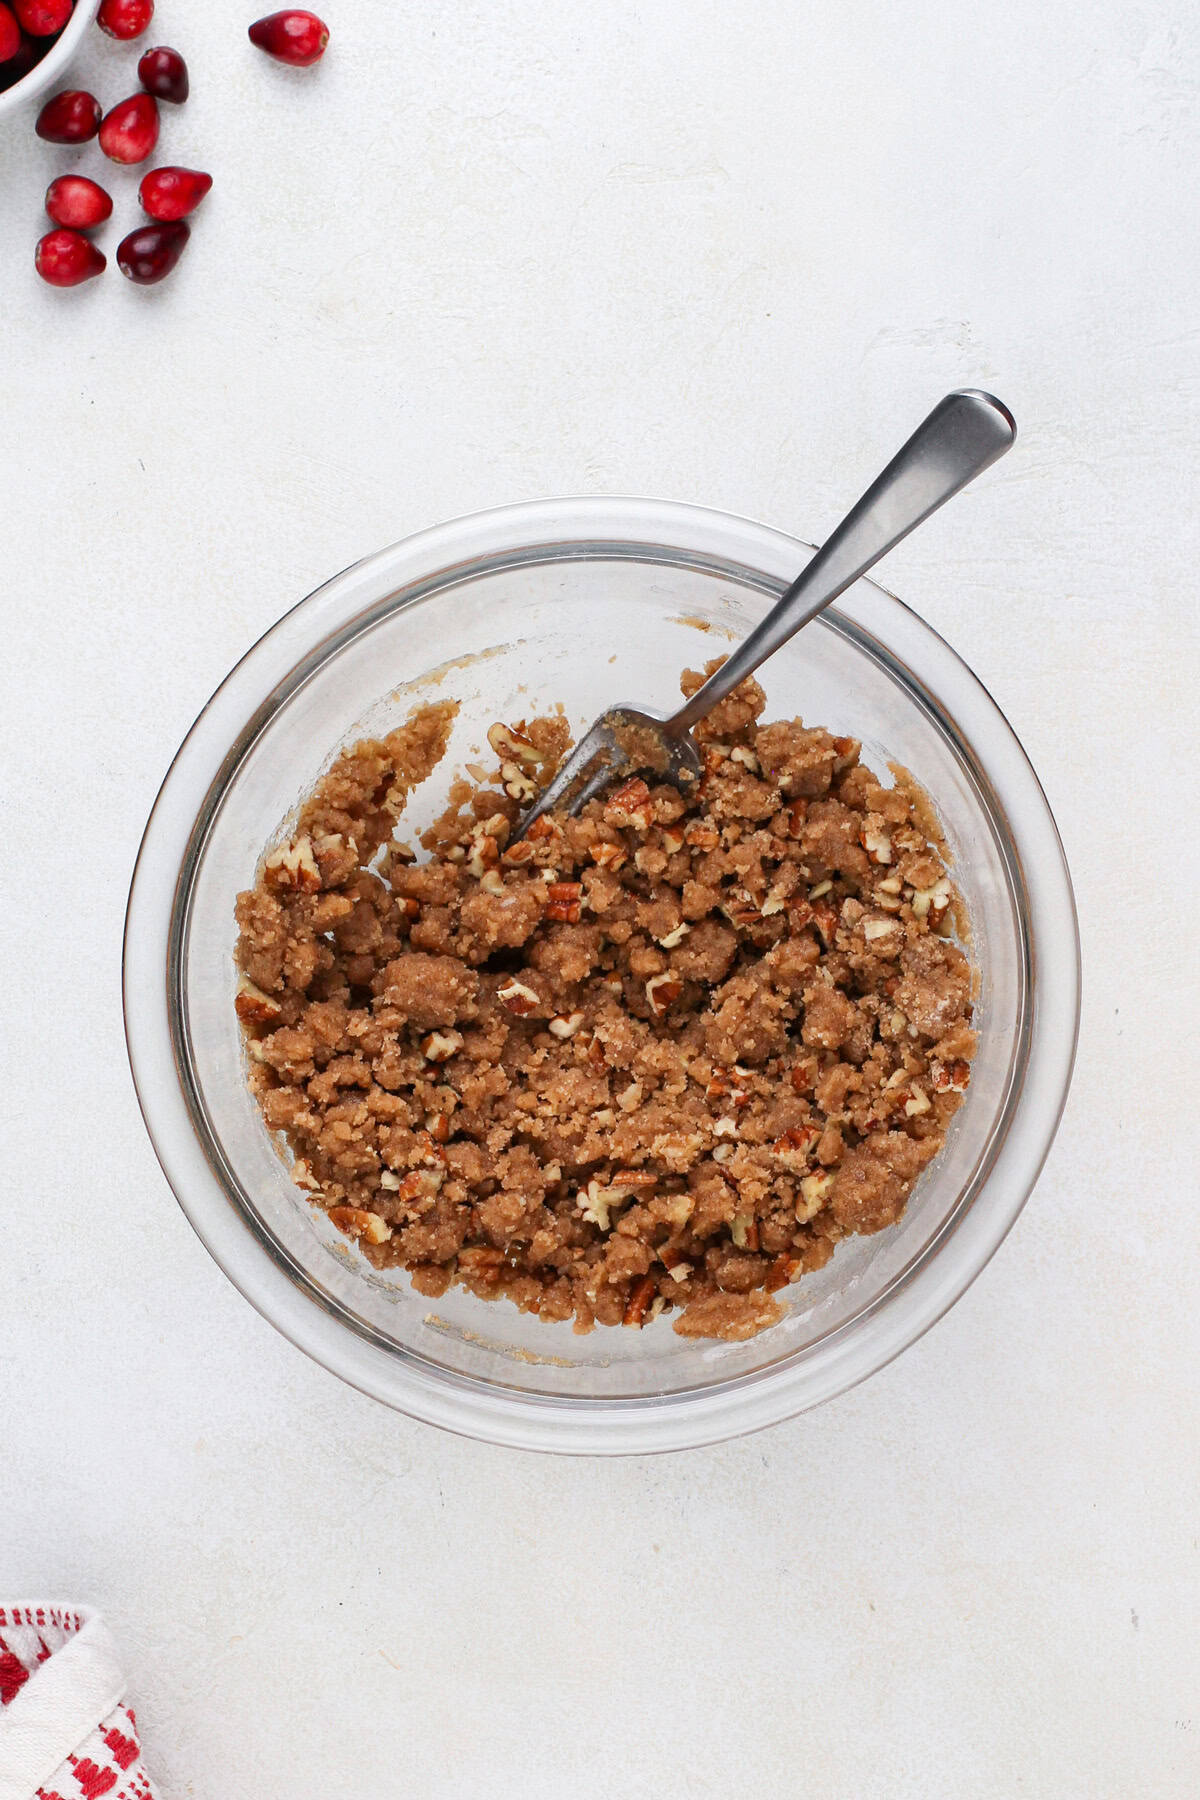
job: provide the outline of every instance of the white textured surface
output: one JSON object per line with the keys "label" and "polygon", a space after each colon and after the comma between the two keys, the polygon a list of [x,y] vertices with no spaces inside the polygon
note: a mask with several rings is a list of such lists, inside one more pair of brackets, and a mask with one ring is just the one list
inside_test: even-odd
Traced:
{"label": "white textured surface", "polygon": [[[334,48],[309,77],[267,66],[243,41],[249,7],[162,0],[152,35],[189,55],[195,99],[164,127],[165,157],[212,168],[217,181],[176,278],[147,294],[110,275],[74,295],[40,289],[27,266],[51,173],[103,161],[38,144],[22,118],[0,129],[4,607],[0,910],[4,922],[0,1588],[70,1594],[101,1606],[130,1656],[147,1742],[167,1799],[611,1795],[1118,1800],[1193,1796],[1200,1787],[1200,1636],[1196,1071],[1180,1055],[1195,1018],[1195,747],[1198,380],[1196,197],[1200,71],[1195,9],[1102,1],[1087,12],[1020,0],[1000,9],[697,0],[484,0],[435,8],[327,0]],[[1016,1232],[953,1315],[884,1374],[829,1408],[748,1442],[657,1462],[557,1463],[445,1439],[343,1390],[254,1317],[205,1257],[167,1193],[140,1128],[122,1055],[117,968],[124,891],[145,814],[177,740],[231,662],[294,599],[362,553],[437,518],[550,491],[667,493],[761,516],[817,539],[935,397],[961,382],[995,387],[1024,428],[1012,458],[891,560],[884,578],[945,632],[994,692],[1033,755],[1057,812],[1080,893],[1087,987],[1075,1094],[1048,1169]],[[132,88],[135,55],[97,39],[79,76],[111,102]],[[135,175],[118,175],[119,212],[132,216]]]}

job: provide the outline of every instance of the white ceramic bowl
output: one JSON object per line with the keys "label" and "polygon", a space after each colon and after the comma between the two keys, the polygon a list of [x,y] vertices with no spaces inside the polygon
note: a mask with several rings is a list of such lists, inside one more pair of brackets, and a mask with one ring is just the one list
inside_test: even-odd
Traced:
{"label": "white ceramic bowl", "polygon": [[74,12],[68,24],[46,54],[20,81],[0,93],[0,120],[25,105],[58,87],[67,87],[65,77],[94,21],[100,0],[76,0]]}

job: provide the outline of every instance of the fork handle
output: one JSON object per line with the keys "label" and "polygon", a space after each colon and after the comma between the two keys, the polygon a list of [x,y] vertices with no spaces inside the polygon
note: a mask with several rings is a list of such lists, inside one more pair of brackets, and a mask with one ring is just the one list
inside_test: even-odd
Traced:
{"label": "fork handle", "polygon": [[1015,421],[1000,401],[983,391],[970,389],[949,393],[931,412],[757,627],[663,728],[674,736],[684,733],[903,538],[1008,450],[1016,437]]}

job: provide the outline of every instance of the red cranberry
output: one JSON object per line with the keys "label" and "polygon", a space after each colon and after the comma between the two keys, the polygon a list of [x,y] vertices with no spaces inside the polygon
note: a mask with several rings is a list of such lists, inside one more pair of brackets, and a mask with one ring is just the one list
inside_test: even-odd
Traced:
{"label": "red cranberry", "polygon": [[110,159],[123,164],[134,164],[145,160],[154,151],[159,135],[159,116],[157,103],[152,96],[143,92],[135,95],[117,105],[104,117],[99,133],[100,148]]}
{"label": "red cranberry", "polygon": [[6,63],[15,58],[21,48],[22,36],[19,23],[7,4],[0,0],[0,64]]}
{"label": "red cranberry", "polygon": [[32,36],[41,37],[55,36],[66,26],[73,10],[74,0],[13,0],[13,7],[23,29]]}
{"label": "red cranberry", "polygon": [[180,105],[187,100],[189,93],[189,78],[185,61],[177,51],[167,47],[157,47],[146,51],[138,62],[138,75],[143,87],[158,100]]}
{"label": "red cranberry", "polygon": [[193,212],[212,188],[212,177],[206,173],[175,166],[169,166],[151,172],[144,177],[139,190],[139,198],[144,211],[155,220],[169,222],[179,220]]}
{"label": "red cranberry", "polygon": [[276,59],[295,66],[310,66],[321,59],[331,35],[326,25],[312,12],[301,10],[284,10],[263,18],[249,28],[250,41]]}
{"label": "red cranberry", "polygon": [[68,173],[51,182],[45,197],[45,208],[48,215],[56,224],[79,231],[92,230],[112,216],[113,201],[106,191],[90,178]]}
{"label": "red cranberry", "polygon": [[154,12],[154,0],[101,0],[97,18],[100,28],[113,38],[128,42],[138,37],[147,29]]}
{"label": "red cranberry", "polygon": [[19,46],[15,54],[6,61],[0,63],[0,92],[6,91],[17,84],[37,63],[45,50],[44,45],[22,33]]}
{"label": "red cranberry", "polygon": [[176,266],[190,238],[190,231],[186,223],[179,221],[143,227],[129,234],[118,247],[116,255],[121,272],[138,285],[152,285],[164,279]]}
{"label": "red cranberry", "polygon": [[102,273],[106,266],[106,258],[98,248],[77,231],[60,228],[52,231],[42,238],[35,249],[35,264],[38,274],[49,284],[58,287],[73,287]]}
{"label": "red cranberry", "polygon": [[92,94],[79,90],[66,90],[52,97],[41,109],[35,127],[38,136],[47,141],[60,144],[78,144],[95,137],[100,128],[102,115],[100,104]]}

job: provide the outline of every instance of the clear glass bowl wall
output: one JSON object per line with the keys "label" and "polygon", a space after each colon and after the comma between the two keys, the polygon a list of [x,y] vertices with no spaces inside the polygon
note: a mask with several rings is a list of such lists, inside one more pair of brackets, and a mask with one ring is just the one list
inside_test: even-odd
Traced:
{"label": "clear glass bowl wall", "polygon": [[615,697],[671,707],[682,667],[697,666],[746,633],[811,551],[776,532],[695,509],[645,503],[581,502],[504,510],[423,534],[348,571],[289,614],[234,672],[197,723],[160,795],[133,889],[127,943],[127,1007],[135,1077],[156,1148],[187,1214],[238,1287],[299,1344],[354,1384],[425,1419],[502,1441],[573,1450],[634,1450],[700,1442],[770,1422],[850,1385],[901,1349],[957,1297],[1004,1235],[1035,1179],[1066,1093],[1077,1017],[1076,949],[1069,883],[1046,802],[1009,728],[964,665],[906,607],[865,581],[761,670],[769,718],[795,715],[863,740],[863,758],[880,774],[901,763],[934,797],[969,914],[980,979],[976,1019],[980,1042],[968,1095],[942,1154],[921,1179],[901,1223],[878,1236],[846,1240],[824,1270],[783,1291],[785,1320],[745,1345],[683,1341],[664,1317],[641,1331],[602,1328],[585,1337],[454,1289],[434,1303],[414,1293],[403,1273],[378,1274],[300,1197],[248,1091],[234,1002],[234,899],[335,752],[358,737],[383,733],[422,700],[450,695],[461,703],[449,758],[409,805],[412,830],[439,809],[455,767],[486,752],[486,727],[562,703],[577,728]]}

